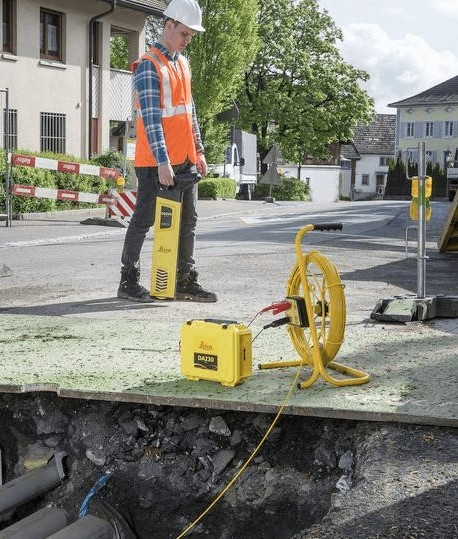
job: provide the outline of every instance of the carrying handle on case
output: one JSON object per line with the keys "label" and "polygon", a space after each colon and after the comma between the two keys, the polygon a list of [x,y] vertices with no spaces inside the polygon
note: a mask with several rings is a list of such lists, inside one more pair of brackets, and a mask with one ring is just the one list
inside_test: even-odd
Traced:
{"label": "carrying handle on case", "polygon": [[183,174],[178,174],[174,176],[175,185],[172,189],[176,188],[181,191],[183,191],[199,181],[202,177],[196,173],[185,173]]}
{"label": "carrying handle on case", "polygon": [[199,181],[200,181],[201,177],[198,173],[184,173],[182,174],[176,174],[174,177],[174,182],[175,182],[173,186],[164,186],[159,183],[158,196],[170,200],[181,201],[181,196],[184,191]]}
{"label": "carrying handle on case", "polygon": [[159,183],[159,189],[163,191],[171,191],[176,190],[181,192],[185,190],[201,179],[201,176],[196,173],[185,173],[179,174],[174,175],[174,186],[165,186]]}

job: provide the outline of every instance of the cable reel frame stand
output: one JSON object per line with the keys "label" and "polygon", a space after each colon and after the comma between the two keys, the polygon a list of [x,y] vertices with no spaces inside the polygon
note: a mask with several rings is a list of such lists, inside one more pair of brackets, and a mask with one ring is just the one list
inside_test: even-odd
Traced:
{"label": "cable reel frame stand", "polygon": [[[300,389],[310,387],[320,376],[327,382],[337,386],[359,385],[369,382],[370,376],[366,373],[340,363],[333,361],[344,339],[346,313],[344,288],[335,266],[325,255],[315,250],[302,253],[302,240],[305,234],[314,230],[321,231],[342,230],[342,224],[309,224],[300,229],[296,235],[295,246],[297,261],[288,278],[286,290],[286,302],[289,302],[287,330],[294,347],[300,356],[297,360],[272,362],[260,364],[259,369],[267,369],[297,366],[312,366],[312,373],[308,379],[297,384]],[[348,376],[348,378],[340,379],[331,376],[327,368]]]}

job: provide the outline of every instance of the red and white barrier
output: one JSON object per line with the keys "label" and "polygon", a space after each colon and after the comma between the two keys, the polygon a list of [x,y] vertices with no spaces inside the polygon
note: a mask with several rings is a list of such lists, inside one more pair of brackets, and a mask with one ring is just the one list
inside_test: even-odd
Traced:
{"label": "red and white barrier", "polygon": [[99,167],[99,166],[80,163],[75,163],[38,157],[18,154],[9,154],[11,165],[15,165],[52,170],[63,172],[88,175],[97,176],[110,180],[115,180],[121,176],[121,171],[116,168]]}
{"label": "red and white barrier", "polygon": [[80,192],[58,189],[58,190],[25,185],[13,184],[12,187],[11,193],[15,195],[36,198],[42,198],[58,200],[62,201],[83,202],[99,204],[111,204],[114,200],[114,196],[107,194],[100,194]]}
{"label": "red and white barrier", "polygon": [[126,217],[131,217],[134,211],[136,203],[137,193],[132,191],[122,191],[124,192],[114,194],[114,200],[110,203],[109,208],[109,216]]}
{"label": "red and white barrier", "polygon": [[[136,202],[136,192],[126,191],[117,194],[112,187],[109,194],[101,194],[72,191],[63,189],[52,189],[27,185],[11,184],[11,194],[36,198],[43,198],[64,201],[104,204],[107,206],[107,217],[132,217]],[[120,169],[55,160],[33,156],[14,154],[9,154],[9,159],[12,166],[24,166],[77,174],[84,174],[101,177],[110,180],[116,180],[121,177]]]}

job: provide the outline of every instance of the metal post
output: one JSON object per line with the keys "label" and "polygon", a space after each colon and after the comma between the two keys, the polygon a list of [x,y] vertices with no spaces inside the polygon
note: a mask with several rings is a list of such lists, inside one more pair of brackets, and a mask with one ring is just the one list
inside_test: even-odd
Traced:
{"label": "metal post", "polygon": [[418,178],[418,194],[419,212],[418,235],[417,271],[417,297],[421,299],[425,298],[426,292],[425,282],[426,264],[425,244],[426,242],[426,199],[425,194],[426,172],[426,160],[425,143],[423,140],[419,145]]}
{"label": "metal post", "polygon": [[6,222],[5,220],[6,227],[12,227],[12,209],[10,189],[11,187],[11,177],[9,160],[10,142],[10,137],[9,126],[10,122],[9,101],[9,92],[8,87],[4,89],[0,89],[0,93],[5,93],[5,103],[4,126],[4,139],[5,161],[5,195],[6,217]]}

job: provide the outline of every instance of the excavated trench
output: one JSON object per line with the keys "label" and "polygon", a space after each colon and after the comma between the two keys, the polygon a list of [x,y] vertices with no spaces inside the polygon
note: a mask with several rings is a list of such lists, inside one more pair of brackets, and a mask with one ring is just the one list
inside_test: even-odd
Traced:
{"label": "excavated trench", "polygon": [[[51,504],[65,510],[70,523],[76,520],[85,497],[100,478],[106,478],[106,484],[90,498],[87,513],[118,520],[116,536],[163,539],[176,537],[201,514],[233,477],[254,450],[272,422],[274,416],[260,414],[67,399],[63,399],[49,393],[1,396],[0,440],[3,484],[46,464],[55,453],[66,452],[63,461],[65,476],[59,484],[34,500],[19,506],[2,520],[0,527],[4,529],[29,514]],[[345,488],[345,478],[350,479],[353,465],[352,424],[299,417],[283,416],[247,469],[217,504],[192,530],[192,535],[216,538],[288,538],[320,521],[329,509],[332,494],[338,487]]]}
{"label": "excavated trench", "polygon": [[[335,420],[283,415],[244,472],[221,498],[186,534],[182,534],[219,495],[253,453],[274,419],[273,415],[60,398],[50,393],[0,395],[0,449],[2,486],[0,490],[0,539],[86,539],[173,539],[184,537],[223,539],[446,539],[458,536],[456,522],[458,491],[458,434],[455,428]],[[38,534],[37,518],[47,511],[45,523],[66,520],[57,532]],[[11,528],[24,525],[29,517],[33,520],[29,535],[10,535]],[[12,505],[13,486],[19,493],[34,492],[33,496]],[[89,525],[91,533],[86,535],[78,528]]]}

